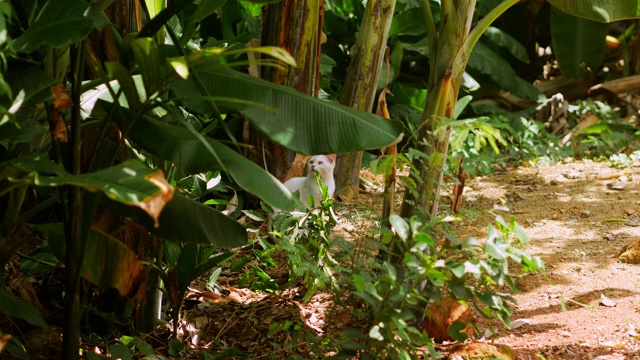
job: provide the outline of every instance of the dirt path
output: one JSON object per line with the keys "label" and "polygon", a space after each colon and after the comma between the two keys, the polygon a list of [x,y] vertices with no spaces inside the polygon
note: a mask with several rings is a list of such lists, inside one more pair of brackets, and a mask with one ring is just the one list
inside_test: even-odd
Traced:
{"label": "dirt path", "polygon": [[[518,302],[512,320],[525,319],[525,325],[509,331],[500,324],[480,321],[481,330],[494,325],[498,332],[491,340],[510,346],[518,352],[520,359],[640,359],[640,265],[629,265],[618,262],[617,256],[624,245],[640,237],[640,228],[635,221],[640,210],[640,168],[615,169],[607,162],[569,162],[541,168],[524,167],[505,173],[475,179],[470,182],[464,208],[471,213],[485,214],[491,209],[506,218],[512,213],[530,236],[530,245],[525,248],[527,252],[541,257],[546,263],[548,280],[541,273],[524,277],[517,283],[522,293],[515,296]],[[460,227],[466,234],[482,237],[492,216],[480,216],[470,224]],[[632,219],[628,223],[621,219]]]}

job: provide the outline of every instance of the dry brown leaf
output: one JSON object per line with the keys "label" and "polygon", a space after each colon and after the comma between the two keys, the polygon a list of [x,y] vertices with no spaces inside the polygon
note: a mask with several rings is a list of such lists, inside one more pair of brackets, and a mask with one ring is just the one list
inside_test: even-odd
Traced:
{"label": "dry brown leaf", "polygon": [[62,83],[50,88],[54,97],[54,108],[60,112],[62,112],[68,108],[73,107],[74,105],[66,91],[65,86]]}
{"label": "dry brown leaf", "polygon": [[575,126],[568,134],[564,136],[560,142],[560,145],[565,145],[570,143],[571,138],[577,135],[586,128],[599,122],[600,120],[596,115],[591,114]]}
{"label": "dry brown leaf", "polygon": [[66,124],[59,111],[53,108],[50,113],[51,125],[51,134],[53,139],[64,143],[68,142],[68,136]]}
{"label": "dry brown leaf", "polygon": [[0,352],[2,352],[5,347],[10,340],[11,339],[11,335],[8,335],[0,334]]}
{"label": "dry brown leaf", "polygon": [[165,205],[172,199],[174,191],[174,187],[167,182],[164,177],[163,172],[159,170],[145,177],[145,178],[161,189],[153,196],[144,200],[139,206],[142,209],[153,218],[155,227],[159,227],[159,217]]}

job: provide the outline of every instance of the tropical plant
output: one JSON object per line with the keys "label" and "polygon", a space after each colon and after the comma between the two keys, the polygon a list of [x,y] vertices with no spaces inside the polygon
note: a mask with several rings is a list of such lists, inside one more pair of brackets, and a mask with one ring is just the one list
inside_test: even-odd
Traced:
{"label": "tropical plant", "polygon": [[[192,9],[190,1],[173,2],[166,8],[159,2],[147,1],[149,20],[134,34],[113,43],[120,46],[121,57],[137,64],[131,69],[118,62],[90,63],[100,78],[83,84],[87,55],[93,50],[86,39],[92,29],[101,29],[109,24],[103,12],[109,3],[92,4],[79,0],[67,0],[63,2],[13,3],[11,9],[3,8],[3,21],[11,23],[11,41],[4,38],[3,59],[11,58],[3,72],[4,108],[0,130],[2,134],[2,161],[0,168],[4,217],[2,235],[4,262],[38,230],[59,250],[56,254],[65,265],[67,272],[63,358],[77,358],[79,345],[80,276],[100,286],[116,286],[122,295],[135,295],[146,274],[144,258],[157,264],[162,261],[162,240],[214,244],[225,249],[245,245],[248,237],[243,227],[217,210],[178,194],[167,180],[213,170],[221,170],[240,187],[258,196],[271,205],[283,209],[293,209],[294,200],[278,180],[237,152],[238,144],[228,127],[238,112],[274,141],[301,153],[342,152],[384,146],[398,137],[402,125],[372,115],[307,96],[230,69],[229,65],[244,65],[247,49],[212,47],[192,51],[177,44],[190,43],[194,26],[213,11],[204,2]],[[137,254],[119,238],[118,220],[100,224],[95,218],[110,213],[125,217],[125,227],[132,229],[139,223],[152,237],[138,231],[133,237],[148,240],[149,248]],[[56,224],[42,224],[24,233],[25,227],[39,211],[58,205],[65,211]],[[31,209],[25,196],[26,192],[51,187],[38,207]],[[265,47],[252,49],[292,65],[292,58],[280,49]],[[327,121],[331,127],[344,129],[334,142],[328,143],[319,139],[328,137]],[[178,302],[190,275],[183,275],[178,285]],[[302,124],[298,120],[300,105],[308,115]],[[166,26],[176,14],[181,27]],[[204,256],[194,263],[211,264]],[[262,60],[261,65],[276,65],[272,60]],[[319,129],[312,135],[303,130],[308,128]],[[165,45],[165,34],[175,45]],[[52,94],[49,89],[62,81]],[[66,78],[74,80],[67,87]],[[7,14],[16,16],[14,23]]]}
{"label": "tropical plant", "polygon": [[[462,240],[448,233],[452,245],[439,249],[429,229],[415,217],[408,222],[394,214],[390,219],[393,230],[400,238],[401,263],[395,265],[385,260],[374,265],[376,269],[359,269],[349,274],[343,274],[355,288],[353,294],[365,304],[370,321],[367,329],[348,329],[342,332],[341,354],[351,356],[359,355],[364,358],[379,358],[402,359],[417,357],[421,346],[427,346],[424,357],[436,358],[436,352],[430,338],[434,334],[426,334],[419,318],[432,316],[429,314],[414,314],[411,310],[416,304],[437,302],[446,297],[476,308],[482,316],[498,319],[509,327],[512,311],[509,304],[515,302],[511,296],[501,291],[497,287],[507,286],[513,291],[517,292],[513,279],[513,269],[509,269],[509,264],[516,264],[525,272],[544,270],[544,265],[540,259],[527,254],[518,248],[529,240],[521,226],[516,223],[513,216],[508,223],[500,217],[496,218],[495,225],[489,225],[486,239],[482,243],[474,238]],[[446,331],[456,340],[465,341],[468,335],[463,331],[467,325],[457,321]],[[393,234],[387,232],[383,241],[389,241]],[[421,291],[419,284],[424,284]]]}
{"label": "tropical plant", "polygon": [[[464,72],[474,48],[481,36],[498,16],[518,1],[506,0],[499,3],[474,24],[473,20],[475,1],[443,2],[440,11],[440,30],[436,30],[435,18],[427,1],[423,1],[423,8],[428,37],[427,42],[430,56],[429,69],[429,80],[427,84],[427,95],[417,135],[418,143],[416,150],[429,156],[427,157],[414,157],[412,166],[416,171],[414,178],[416,186],[415,191],[407,191],[401,211],[402,216],[408,218],[417,213],[421,209],[425,209],[427,218],[435,218],[438,212],[438,201],[443,170],[448,151],[450,129],[440,127],[444,120],[453,118],[460,87],[463,80]],[[636,7],[630,8],[628,2],[612,4],[606,11],[607,17],[597,19],[609,21],[621,18],[623,14],[628,17],[636,16]],[[580,16],[595,16],[589,1],[580,5],[563,1],[550,1],[565,11],[571,11]]]}

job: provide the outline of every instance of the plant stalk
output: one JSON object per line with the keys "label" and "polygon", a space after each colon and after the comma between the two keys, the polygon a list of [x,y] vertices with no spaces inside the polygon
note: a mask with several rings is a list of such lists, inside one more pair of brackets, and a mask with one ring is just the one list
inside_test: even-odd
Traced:
{"label": "plant stalk", "polygon": [[[75,186],[67,187],[68,200],[66,208],[66,216],[65,233],[66,237],[65,292],[64,331],[62,349],[62,358],[71,360],[79,359],[80,335],[80,321],[81,313],[79,289],[80,279],[79,271],[82,259],[83,241],[83,216],[82,209],[83,193],[79,187]],[[84,40],[72,48],[73,80],[71,97],[73,104],[71,116],[71,173],[76,175],[81,173],[81,128],[80,105],[81,86],[84,69],[84,61],[85,45]]]}
{"label": "plant stalk", "polygon": [[[341,104],[365,111],[371,112],[387,43],[388,35],[392,20],[396,2],[395,0],[371,0],[367,2],[358,37],[351,56],[351,60],[340,101]],[[338,156],[336,164],[336,193],[344,199],[352,199],[359,191],[359,174],[362,157],[362,151]]]}

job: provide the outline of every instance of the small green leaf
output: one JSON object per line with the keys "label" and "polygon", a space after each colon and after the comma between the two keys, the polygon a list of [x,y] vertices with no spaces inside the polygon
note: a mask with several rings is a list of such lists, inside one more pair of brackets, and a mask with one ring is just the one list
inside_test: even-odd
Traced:
{"label": "small green leaf", "polygon": [[168,343],[169,347],[168,351],[169,355],[176,357],[180,356],[180,352],[185,348],[185,345],[179,340],[175,338],[171,338]]}
{"label": "small green leaf", "polygon": [[140,352],[141,353],[146,356],[153,356],[155,353],[153,347],[148,343],[142,339],[138,337],[135,337],[135,345],[136,347]]}
{"label": "small green leaf", "polygon": [[397,235],[403,240],[407,241],[410,235],[410,231],[409,224],[400,216],[395,214],[391,214],[389,218],[389,222],[390,222]]}
{"label": "small green leaf", "polygon": [[133,337],[129,336],[121,336],[120,339],[120,343],[126,345],[128,348],[133,349],[135,345],[135,340]]}
{"label": "small green leaf", "polygon": [[387,272],[392,280],[395,281],[396,281],[397,277],[397,275],[395,267],[389,263],[385,261],[383,264],[384,266],[387,270]]}
{"label": "small green leaf", "polygon": [[249,262],[250,258],[247,256],[243,256],[234,262],[230,267],[230,271],[234,272],[238,272],[241,271],[245,264]]}
{"label": "small green leaf", "polygon": [[243,213],[253,220],[262,222],[266,221],[266,220],[262,214],[254,210],[242,210],[242,214]]}
{"label": "small green leaf", "polygon": [[453,275],[458,278],[462,278],[465,274],[465,267],[463,264],[459,264],[455,266],[449,266],[450,269]]}
{"label": "small green leaf", "polygon": [[462,332],[466,329],[466,324],[458,320],[456,320],[447,328],[447,332],[453,339],[458,341],[461,342],[465,341],[468,337],[467,333]]}
{"label": "small green leaf", "polygon": [[171,66],[181,78],[186,79],[189,77],[189,69],[186,60],[183,55],[179,57],[169,58],[167,60]]}
{"label": "small green leaf", "polygon": [[131,352],[128,347],[124,344],[115,344],[108,347],[111,357],[115,359],[127,360],[131,360]]}
{"label": "small green leaf", "polygon": [[340,333],[342,338],[343,337],[355,339],[365,339],[367,338],[367,334],[358,329],[353,328],[349,328],[344,330]]}
{"label": "small green leaf", "polygon": [[189,19],[183,30],[183,34],[180,43],[183,47],[187,45],[193,34],[196,27],[196,24],[200,22],[210,15],[217,11],[219,9],[225,4],[227,0],[202,0],[198,5],[198,6],[193,14]]}
{"label": "small green leaf", "polygon": [[525,229],[520,225],[516,223],[515,225],[514,223],[514,229],[519,239],[522,244],[526,244],[530,241],[529,240],[528,234],[527,234]]}
{"label": "small green leaf", "polygon": [[497,245],[495,241],[487,241],[485,248],[486,253],[491,257],[497,260],[502,260],[506,259],[506,253]]}
{"label": "small green leaf", "polygon": [[358,274],[354,274],[352,277],[352,282],[356,289],[356,290],[361,292],[364,291],[365,287],[365,282],[364,278],[360,275]]}
{"label": "small green leaf", "polygon": [[472,95],[468,95],[458,99],[458,100],[455,107],[454,114],[454,118],[452,119],[457,119],[464,110],[469,104],[472,101],[473,97]]}

